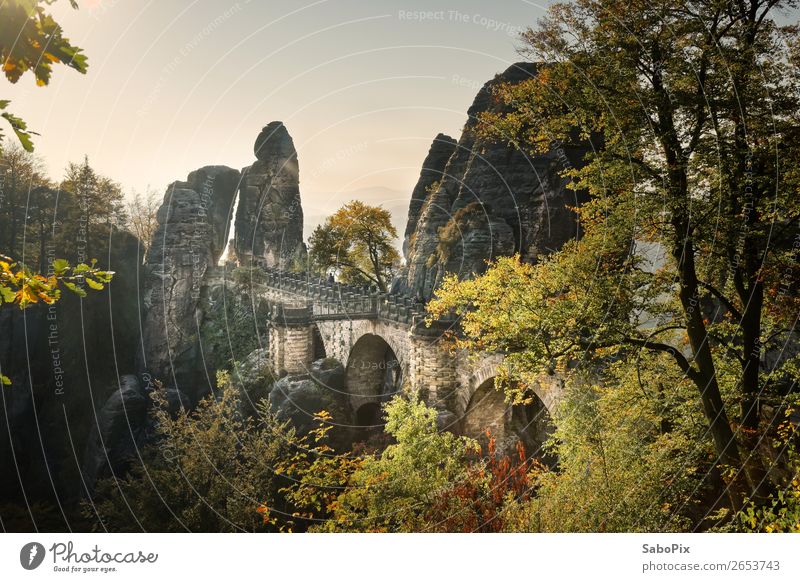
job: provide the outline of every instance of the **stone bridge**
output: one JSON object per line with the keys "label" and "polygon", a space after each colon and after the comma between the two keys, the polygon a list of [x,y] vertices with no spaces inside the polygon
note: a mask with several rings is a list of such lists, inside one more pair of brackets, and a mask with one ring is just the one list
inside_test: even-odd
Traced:
{"label": "stone bridge", "polygon": [[533,389],[537,397],[531,405],[508,407],[502,393],[494,389],[494,379],[503,360],[500,354],[487,354],[478,357],[452,351],[443,334],[456,322],[439,322],[429,327],[424,322],[424,305],[407,296],[378,293],[367,289],[310,278],[308,274],[301,274],[265,268],[264,295],[271,304],[269,332],[269,359],[276,373],[305,374],[316,359],[334,357],[345,366],[349,405],[356,424],[363,426],[380,424],[380,405],[402,390],[417,392],[431,406],[437,409],[440,428],[477,438],[489,428],[500,444],[521,438],[528,446],[540,446],[550,428],[549,413],[560,399],[562,384],[556,377],[544,377]]}

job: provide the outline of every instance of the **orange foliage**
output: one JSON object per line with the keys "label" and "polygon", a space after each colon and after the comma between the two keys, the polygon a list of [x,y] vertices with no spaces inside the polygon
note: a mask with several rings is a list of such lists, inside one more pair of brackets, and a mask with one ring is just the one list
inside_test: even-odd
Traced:
{"label": "orange foliage", "polygon": [[527,456],[524,446],[521,442],[517,442],[515,455],[497,455],[495,437],[487,429],[486,434],[488,441],[485,454],[481,449],[481,455],[470,463],[464,479],[436,495],[426,517],[431,524],[430,529],[434,531],[459,532],[498,532],[504,529],[506,504],[513,501],[526,501],[533,495],[533,485],[529,476],[534,470],[543,468],[538,461]]}

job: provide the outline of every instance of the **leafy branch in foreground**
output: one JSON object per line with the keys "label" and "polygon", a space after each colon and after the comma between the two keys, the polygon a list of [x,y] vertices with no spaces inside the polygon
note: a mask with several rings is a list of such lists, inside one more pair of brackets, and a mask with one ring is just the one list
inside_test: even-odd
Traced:
{"label": "leafy branch in foreground", "polygon": [[[48,85],[52,72],[52,65],[61,63],[82,73],[86,72],[88,66],[87,58],[79,47],[73,46],[67,38],[62,36],[62,28],[51,15],[46,13],[44,5],[49,5],[57,0],[6,0],[0,4],[0,59],[3,73],[10,83],[16,83],[22,75],[28,71],[33,71],[38,86]],[[8,122],[25,150],[33,151],[31,135],[37,135],[28,129],[25,121],[7,111],[3,111],[0,116]],[[9,104],[9,100],[0,100],[0,110],[6,109]],[[79,5],[73,0],[69,0],[72,8],[77,9]]]}
{"label": "leafy branch in foreground", "polygon": [[22,309],[40,301],[49,304],[55,303],[61,296],[61,285],[83,298],[87,293],[81,285],[84,281],[92,290],[102,290],[106,284],[110,282],[113,276],[113,271],[106,271],[95,268],[96,260],[92,260],[90,265],[81,263],[72,268],[66,259],[55,259],[52,264],[52,272],[44,275],[32,271],[24,265],[13,261],[10,257],[0,255],[0,304],[7,303],[16,304]]}
{"label": "leafy branch in foreground", "polygon": [[[51,305],[61,298],[61,285],[83,298],[87,293],[81,284],[86,283],[92,290],[102,290],[106,284],[111,282],[114,272],[97,269],[95,258],[90,265],[82,263],[72,267],[66,259],[55,259],[52,264],[52,268],[47,275],[40,274],[4,255],[0,255],[0,307],[4,304],[16,304],[22,310],[30,305],[41,302]],[[11,382],[6,376],[0,375],[0,383],[10,386]]]}

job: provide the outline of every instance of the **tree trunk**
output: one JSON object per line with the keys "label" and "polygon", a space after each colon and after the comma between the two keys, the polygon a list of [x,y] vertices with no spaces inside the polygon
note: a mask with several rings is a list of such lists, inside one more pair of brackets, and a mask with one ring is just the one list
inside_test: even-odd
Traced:
{"label": "tree trunk", "polygon": [[[699,381],[697,383],[704,412],[709,424],[709,428],[718,458],[716,462],[733,468],[736,472],[728,488],[728,495],[732,509],[736,511],[740,510],[747,492],[746,485],[741,477],[741,461],[737,443],[724,407],[717,380],[715,366],[699,302],[698,285],[694,260],[694,250],[692,241],[688,238],[674,246],[673,254],[678,264],[680,279],[680,288],[679,295],[686,319],[687,333],[693,356],[693,360],[697,367]],[[676,224],[676,232],[681,231]]]}
{"label": "tree trunk", "polygon": [[[686,168],[687,159],[675,125],[674,105],[666,88],[659,67],[654,67],[652,82],[657,101],[656,106],[658,122],[656,129],[667,167],[667,191],[672,213],[671,221],[673,242],[672,253],[677,265],[679,280],[679,297],[686,320],[686,329],[693,356],[692,361],[698,372],[694,380],[699,390],[700,398],[717,454],[717,462],[732,468],[736,471],[727,491],[732,510],[737,513],[742,507],[747,489],[745,480],[740,478],[741,466],[739,451],[722,399],[717,380],[716,369],[699,300],[699,281],[697,276],[689,206],[690,205],[689,186]],[[661,63],[663,58],[659,43],[655,42],[651,48],[652,63]]]}

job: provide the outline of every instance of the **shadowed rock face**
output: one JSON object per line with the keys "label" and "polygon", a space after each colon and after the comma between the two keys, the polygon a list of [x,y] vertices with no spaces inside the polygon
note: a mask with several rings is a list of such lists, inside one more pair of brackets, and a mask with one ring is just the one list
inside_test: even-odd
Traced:
{"label": "shadowed rock face", "polygon": [[[524,260],[533,261],[539,256],[560,248],[566,241],[580,235],[574,214],[566,207],[579,205],[584,199],[565,187],[566,181],[558,174],[569,167],[579,167],[588,146],[558,146],[546,155],[531,157],[503,143],[493,142],[479,135],[477,116],[484,111],[504,111],[493,95],[493,88],[504,82],[516,83],[537,75],[538,64],[520,63],[510,67],[485,85],[477,95],[468,113],[469,117],[457,146],[444,167],[440,182],[431,192],[421,195],[420,209],[412,222],[410,213],[407,236],[407,264],[395,282],[394,289],[429,298],[446,273],[454,273],[463,278],[484,272],[487,260],[519,252]],[[419,196],[417,189],[428,192],[430,176],[423,171],[414,195]]]}
{"label": "shadowed rock face", "polygon": [[157,214],[158,226],[146,259],[146,276],[144,294],[143,357],[139,367],[167,384],[189,389],[192,397],[198,395],[199,386],[208,385],[206,378],[200,378],[204,370],[198,344],[198,328],[202,315],[199,310],[200,299],[206,283],[206,273],[218,262],[227,240],[231,208],[239,181],[239,171],[223,166],[208,166],[191,173],[186,182],[175,182],[168,187],[163,203]]}
{"label": "shadowed rock face", "polygon": [[334,426],[329,436],[331,445],[338,451],[348,450],[352,444],[352,431],[350,427],[351,421],[345,384],[345,370],[343,364],[332,358],[324,358],[311,363],[307,374],[287,375],[280,379],[270,388],[268,400],[271,409],[279,420],[291,420],[293,426],[300,435],[305,435],[318,425],[314,415],[322,410],[328,412],[333,418]]}
{"label": "shadowed rock face", "polygon": [[[38,528],[53,531],[68,531],[72,516],[42,510],[29,515],[25,502],[67,507],[83,493],[84,486],[76,460],[76,452],[84,449],[96,420],[96,407],[118,390],[117,374],[133,371],[140,342],[139,333],[141,244],[132,234],[113,228],[109,234],[105,251],[99,257],[102,267],[116,272],[112,283],[103,292],[89,293],[85,299],[66,291],[54,305],[36,304],[24,310],[2,306],[0,312],[0,365],[3,374],[11,378],[12,386],[4,387],[0,408],[0,501],[3,524],[8,531],[32,531],[34,519]],[[56,255],[76,260],[73,250],[57,247]],[[9,519],[7,511],[11,504],[17,504],[24,513]]]}
{"label": "shadowed rock face", "polygon": [[403,254],[407,256],[410,239],[415,231],[418,223],[418,219],[424,203],[431,189],[443,179],[446,165],[457,146],[457,140],[441,133],[436,136],[424,161],[418,181],[412,193],[408,214],[408,219],[403,242]]}
{"label": "shadowed rock face", "polygon": [[282,122],[272,122],[263,128],[256,140],[254,150],[257,160],[253,165],[243,170],[235,227],[236,235],[234,244],[236,256],[241,264],[255,263],[273,267],[287,268],[305,260],[306,250],[303,241],[303,217],[299,189],[299,171],[296,151],[291,137]]}

